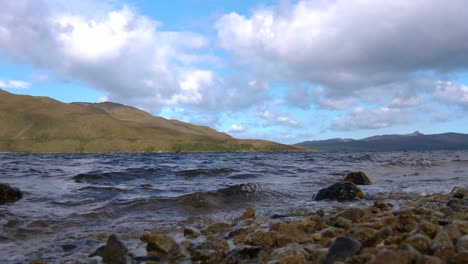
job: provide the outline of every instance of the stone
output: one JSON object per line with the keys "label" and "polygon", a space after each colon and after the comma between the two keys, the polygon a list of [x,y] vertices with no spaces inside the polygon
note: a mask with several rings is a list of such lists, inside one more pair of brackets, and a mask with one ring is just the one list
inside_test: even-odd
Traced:
{"label": "stone", "polygon": [[258,246],[241,245],[233,249],[228,255],[224,261],[228,264],[240,263],[245,262],[252,261],[257,258],[259,252],[262,248]]}
{"label": "stone", "polygon": [[386,264],[409,264],[413,263],[413,256],[411,252],[409,251],[404,250],[386,249],[381,249],[376,255],[370,263],[375,264],[385,263]]}
{"label": "stone", "polygon": [[232,230],[234,231],[229,232],[228,236],[229,238],[233,238],[240,235],[248,235],[248,233],[246,229],[244,228],[240,228],[236,229]]}
{"label": "stone", "polygon": [[247,208],[245,212],[244,212],[240,218],[240,220],[244,220],[248,219],[255,218],[255,210],[253,208],[249,207],[250,208]]}
{"label": "stone", "polygon": [[344,236],[340,236],[335,239],[331,244],[329,248],[325,263],[328,264],[332,264],[338,261],[344,261],[348,258],[350,258],[358,254],[361,250],[362,246],[360,242],[350,237]]}
{"label": "stone", "polygon": [[444,264],[444,263],[440,258],[433,256],[427,255],[423,255],[419,258],[418,258],[415,264]]}
{"label": "stone", "polygon": [[292,242],[299,242],[305,238],[305,233],[294,223],[282,222],[278,222],[273,224],[270,228],[270,231],[274,231],[285,238],[290,238],[288,239]]}
{"label": "stone", "polygon": [[307,254],[303,247],[296,243],[292,243],[288,245],[287,246],[275,249],[271,254],[272,259],[279,259],[286,256],[292,256],[290,255],[305,257]]}
{"label": "stone", "polygon": [[460,211],[465,210],[468,208],[468,197],[467,199],[463,199],[453,198],[448,201],[446,205],[456,211]]}
{"label": "stone", "polygon": [[453,243],[456,243],[459,237],[462,235],[457,225],[452,223],[447,225],[442,228],[442,231],[447,233],[447,234]]}
{"label": "stone", "polygon": [[93,253],[89,255],[89,257],[100,256],[102,259],[103,263],[112,264],[131,264],[136,262],[133,259],[129,254],[128,250],[125,245],[121,242],[115,234],[111,234],[108,239],[106,245],[99,248]]}
{"label": "stone", "polygon": [[204,250],[196,249],[198,250],[194,250],[191,254],[191,261],[195,262],[196,263],[217,264],[222,263],[224,258],[223,254],[214,250]]}
{"label": "stone", "polygon": [[304,256],[292,255],[288,255],[290,256],[285,256],[279,259],[278,264],[309,264]]}
{"label": "stone", "polygon": [[272,248],[276,247],[276,241],[278,236],[277,232],[273,231],[261,232],[263,231],[258,231],[250,235],[245,238],[245,243],[251,245],[258,246],[262,246]]}
{"label": "stone", "polygon": [[423,233],[432,239],[437,233],[439,229],[439,226],[435,224],[425,221],[423,221],[418,225],[417,230],[418,233]]}
{"label": "stone", "polygon": [[397,215],[396,220],[396,229],[400,232],[410,232],[417,227],[420,221],[420,220],[419,216],[410,211],[406,212],[399,212],[399,215]]}
{"label": "stone", "polygon": [[466,251],[468,252],[468,235],[465,235],[458,238],[456,245],[456,250],[457,252]]}
{"label": "stone", "polygon": [[348,235],[354,239],[360,242],[364,247],[368,247],[373,245],[376,242],[378,231],[374,229],[370,228],[364,228],[358,227],[348,231]]}
{"label": "stone", "polygon": [[372,183],[368,176],[363,172],[361,171],[357,171],[359,172],[352,172],[346,175],[344,181],[351,182],[357,185],[369,185]]}
{"label": "stone", "polygon": [[454,224],[456,224],[459,230],[464,234],[468,234],[468,221],[464,220],[466,221],[455,221]]}
{"label": "stone", "polygon": [[383,211],[388,211],[392,210],[393,206],[393,204],[382,202],[384,201],[375,201],[374,204],[374,206],[378,208]]}
{"label": "stone", "polygon": [[333,226],[341,228],[345,228],[346,229],[351,227],[352,225],[352,221],[343,217],[339,216],[334,219],[334,221],[330,224]]}
{"label": "stone", "polygon": [[437,234],[433,240],[431,245],[431,249],[433,253],[433,255],[440,258],[445,261],[448,261],[454,254],[454,250],[455,248],[452,241],[446,231],[442,229]]}
{"label": "stone", "polygon": [[327,254],[328,254],[328,248],[321,248],[320,246],[313,244],[309,245],[304,246],[304,248],[308,254],[307,259],[310,262],[308,263],[318,264],[322,264],[325,262]]}
{"label": "stone", "polygon": [[212,235],[208,235],[206,238],[205,242],[204,242],[199,245],[195,247],[196,249],[207,250],[214,250],[223,254],[223,255],[227,255],[228,254],[230,250],[229,246],[227,242],[224,238],[217,237]]}
{"label": "stone", "polygon": [[190,238],[196,238],[200,236],[201,234],[201,232],[195,228],[191,227],[187,227],[185,228],[184,228],[183,232],[185,237]]}
{"label": "stone", "polygon": [[147,251],[150,256],[156,256],[164,259],[168,258],[169,259],[174,259],[180,257],[180,250],[179,246],[172,237],[164,234],[154,234],[149,232],[145,232],[140,238],[140,240],[147,243],[146,247]]}
{"label": "stone", "polygon": [[22,191],[21,193],[20,189],[12,187],[8,184],[0,183],[0,205],[2,204],[14,202],[22,198],[23,196]]}
{"label": "stone", "polygon": [[323,200],[334,200],[341,201],[352,200],[360,198],[364,196],[363,192],[354,183],[348,182],[339,182],[327,187],[322,189],[314,196],[314,200],[318,201]]}
{"label": "stone", "polygon": [[452,197],[462,199],[468,199],[468,188],[465,188],[460,186],[456,186],[451,190],[450,194]]}
{"label": "stone", "polygon": [[345,210],[337,214],[338,217],[342,217],[350,220],[354,223],[366,222],[370,220],[371,216],[371,214],[367,211],[363,209],[359,208],[348,208],[350,209],[345,209]]}
{"label": "stone", "polygon": [[421,253],[428,253],[430,252],[431,242],[432,242],[431,239],[424,235],[420,234],[416,234],[407,238],[406,241],[410,245]]}
{"label": "stone", "polygon": [[464,264],[468,263],[468,251],[461,251],[463,252],[459,252],[456,254],[454,256],[451,260],[451,263],[458,264]]}
{"label": "stone", "polygon": [[217,222],[210,225],[205,229],[205,233],[208,234],[224,234],[228,233],[232,230],[232,226],[226,223],[221,222]]}

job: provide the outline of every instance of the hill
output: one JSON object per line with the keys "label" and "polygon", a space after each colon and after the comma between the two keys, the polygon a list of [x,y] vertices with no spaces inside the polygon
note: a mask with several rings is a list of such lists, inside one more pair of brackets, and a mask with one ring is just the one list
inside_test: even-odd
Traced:
{"label": "hill", "polygon": [[110,102],[100,103],[65,103],[46,97],[38,97],[12,94],[0,89],[0,152],[147,152],[160,151],[167,152],[222,151],[293,151],[304,150],[303,148],[290,146],[262,140],[240,140],[205,126],[199,126],[175,120],[168,120],[129,106]]}
{"label": "hill", "polygon": [[408,151],[413,150],[417,151],[432,150],[447,150],[468,149],[468,135],[459,133],[449,133],[425,135],[417,131],[413,133],[405,135],[383,135],[370,137],[358,140],[350,139],[335,139],[311,141],[307,141],[300,143],[294,145],[299,146],[313,148],[326,152],[346,152],[369,151]]}

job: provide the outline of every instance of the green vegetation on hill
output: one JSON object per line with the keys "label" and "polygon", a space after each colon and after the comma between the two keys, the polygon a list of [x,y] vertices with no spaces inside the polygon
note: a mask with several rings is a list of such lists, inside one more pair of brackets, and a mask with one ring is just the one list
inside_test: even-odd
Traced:
{"label": "green vegetation on hill", "polygon": [[47,97],[37,97],[13,94],[0,90],[0,152],[152,152],[156,151],[175,152],[218,151],[222,152],[241,151],[303,151],[307,149],[285,145],[263,140],[240,140],[214,130],[208,127],[195,125],[175,120],[169,120],[155,116],[135,108],[115,103],[74,103],[66,104]]}

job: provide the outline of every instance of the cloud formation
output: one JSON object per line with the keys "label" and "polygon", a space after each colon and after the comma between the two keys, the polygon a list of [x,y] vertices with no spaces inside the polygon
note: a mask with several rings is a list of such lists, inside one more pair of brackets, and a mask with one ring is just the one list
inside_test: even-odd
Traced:
{"label": "cloud formation", "polygon": [[[84,83],[103,92],[108,100],[121,102],[145,108],[156,109],[161,106],[184,105],[206,110],[220,110],[220,105],[227,109],[233,109],[250,105],[254,102],[266,97],[267,88],[265,83],[253,81],[249,77],[237,78],[222,78],[215,73],[211,67],[206,67],[205,64],[216,64],[219,59],[210,52],[211,44],[208,37],[193,32],[173,31],[164,31],[158,21],[139,14],[129,6],[99,12],[75,13],[73,9],[67,9],[56,1],[37,1],[19,0],[17,1],[2,1],[0,12],[0,55],[18,63],[29,65],[45,70],[59,78]],[[85,4],[80,4],[76,9],[81,11]],[[220,100],[225,100],[224,104],[220,104]]]}
{"label": "cloud formation", "polygon": [[275,8],[255,10],[251,15],[245,16],[235,13],[226,14],[217,21],[216,26],[220,46],[235,54],[238,60],[247,65],[253,65],[254,71],[285,80],[306,81],[330,87],[345,89],[369,87],[405,79],[415,71],[427,69],[438,71],[447,71],[468,68],[468,46],[463,44],[468,37],[467,18],[463,11],[467,3],[462,0],[440,1],[417,0],[413,1],[398,0],[394,1],[338,0],[336,1],[300,1],[296,4],[283,5]]}
{"label": "cloud formation", "polygon": [[0,88],[4,88],[21,89],[27,89],[30,87],[30,83],[22,81],[14,80],[0,80]]}

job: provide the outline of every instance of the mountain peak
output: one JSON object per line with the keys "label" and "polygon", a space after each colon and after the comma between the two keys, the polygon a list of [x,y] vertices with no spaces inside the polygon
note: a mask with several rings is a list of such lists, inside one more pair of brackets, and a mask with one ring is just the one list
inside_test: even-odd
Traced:
{"label": "mountain peak", "polygon": [[419,131],[416,131],[410,134],[407,135],[409,136],[423,136],[424,134]]}

